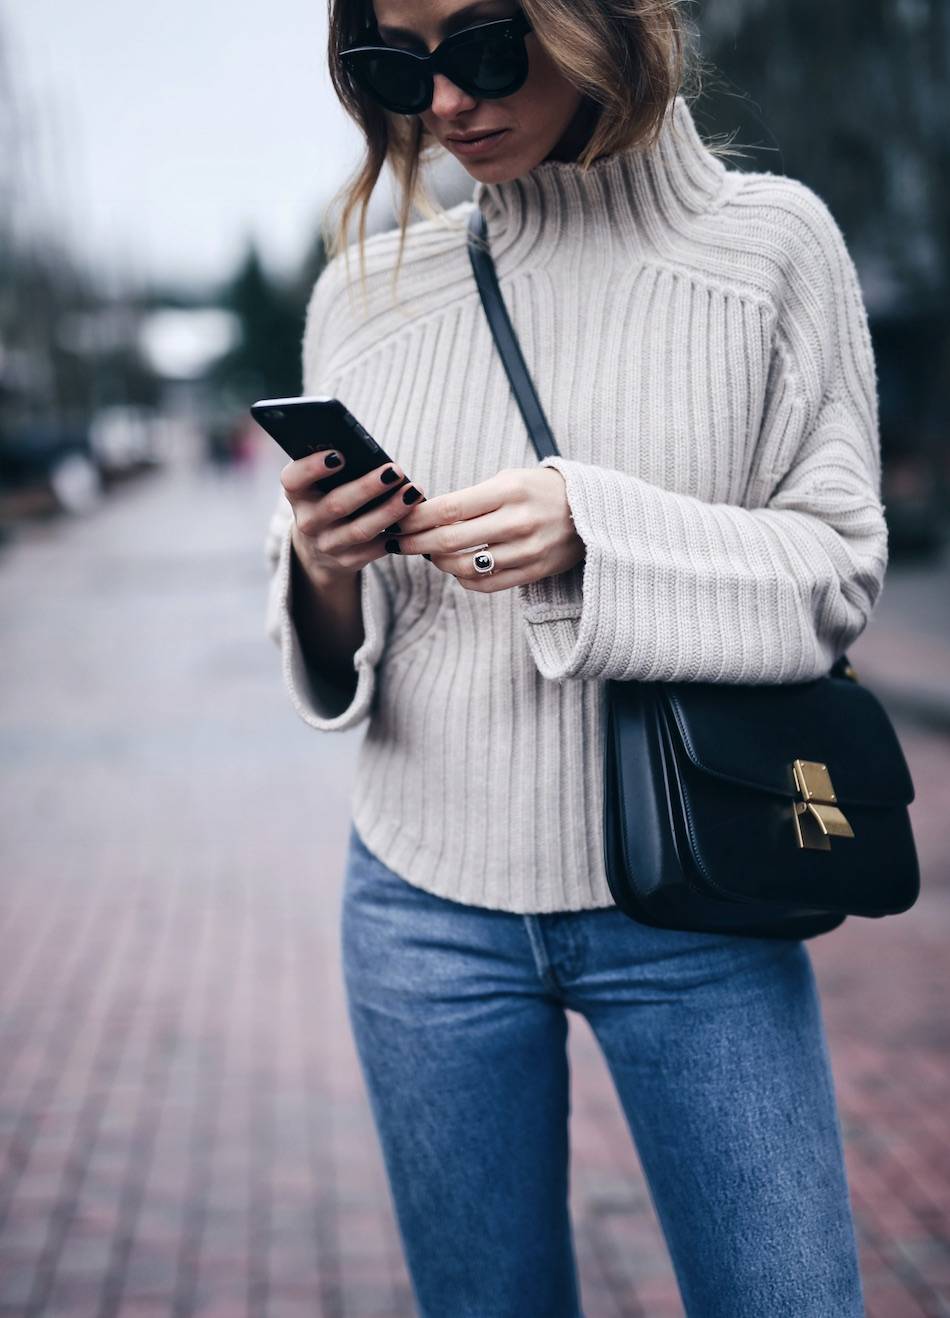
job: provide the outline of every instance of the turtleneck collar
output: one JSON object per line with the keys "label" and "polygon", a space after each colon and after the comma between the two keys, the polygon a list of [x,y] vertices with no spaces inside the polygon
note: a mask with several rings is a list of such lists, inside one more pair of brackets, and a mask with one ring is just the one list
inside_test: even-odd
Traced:
{"label": "turtleneck collar", "polygon": [[662,237],[662,231],[679,227],[688,218],[718,206],[729,191],[729,180],[736,177],[703,143],[684,97],[678,94],[666,116],[656,143],[650,148],[633,147],[599,158],[585,172],[577,161],[546,160],[515,179],[494,183],[477,182],[472,197],[487,219],[492,254],[500,273],[530,263],[543,263],[557,244],[615,239],[641,248]]}

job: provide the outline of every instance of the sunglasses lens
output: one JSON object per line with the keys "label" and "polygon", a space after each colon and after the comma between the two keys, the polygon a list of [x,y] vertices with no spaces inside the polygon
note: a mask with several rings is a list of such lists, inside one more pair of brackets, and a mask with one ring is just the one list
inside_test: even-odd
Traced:
{"label": "sunglasses lens", "polygon": [[[488,98],[503,97],[519,89],[526,79],[528,68],[527,53],[523,41],[512,37],[505,24],[506,34],[477,32],[446,49],[441,56],[443,70],[451,80],[471,95]],[[398,113],[419,114],[431,103],[432,81],[426,66],[410,54],[393,48],[375,48],[343,52],[343,58],[354,79],[387,108]]]}
{"label": "sunglasses lens", "polygon": [[505,95],[519,87],[526,73],[525,49],[523,45],[502,36],[474,37],[456,47],[451,51],[449,76],[457,75],[458,83],[475,94],[491,98]]}
{"label": "sunglasses lens", "polygon": [[347,60],[351,71],[365,89],[375,96],[385,105],[398,112],[410,114],[418,112],[428,99],[428,79],[415,68],[415,61],[397,52],[377,51],[350,55]]}

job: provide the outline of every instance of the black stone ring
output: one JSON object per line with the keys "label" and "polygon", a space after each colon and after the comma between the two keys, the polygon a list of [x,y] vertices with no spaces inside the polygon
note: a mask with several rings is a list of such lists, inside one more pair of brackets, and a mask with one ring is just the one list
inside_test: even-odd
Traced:
{"label": "black stone ring", "polygon": [[495,561],[493,556],[487,545],[478,546],[478,551],[473,555],[472,562],[474,570],[480,574],[491,574],[495,566]]}

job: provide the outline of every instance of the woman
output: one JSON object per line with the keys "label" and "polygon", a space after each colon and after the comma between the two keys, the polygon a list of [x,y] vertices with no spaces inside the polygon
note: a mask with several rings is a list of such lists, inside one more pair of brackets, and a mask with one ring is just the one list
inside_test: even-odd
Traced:
{"label": "woman", "polygon": [[[419,1309],[430,1318],[563,1318],[581,1313],[568,1209],[566,1009],[583,1014],[601,1045],[640,1156],[689,1314],[842,1318],[864,1312],[835,1098],[811,963],[802,941],[678,932],[638,925],[612,906],[601,855],[603,697],[606,679],[791,683],[822,675],[863,630],[881,589],[886,561],[873,359],[858,282],[838,226],[815,193],[788,177],[733,171],[701,141],[683,95],[684,45],[676,0],[485,0],[378,0],[373,11],[342,0],[331,6],[330,71],[369,148],[342,224],[367,196],[387,152],[404,189],[415,188],[420,152],[450,150],[476,180],[472,201],[366,242],[362,300],[353,296],[339,251],[315,284],[304,335],[304,392],[337,395],[398,460],[321,498],[311,486],[341,459],[326,452],[287,464],[267,546],[274,571],[267,618],[295,709],[313,728],[336,731],[369,720],[358,766],[341,927],[349,1009]],[[469,265],[464,226],[473,204],[483,209],[502,290],[562,455],[538,464],[493,345]],[[374,512],[358,511],[389,482],[396,492]]]}

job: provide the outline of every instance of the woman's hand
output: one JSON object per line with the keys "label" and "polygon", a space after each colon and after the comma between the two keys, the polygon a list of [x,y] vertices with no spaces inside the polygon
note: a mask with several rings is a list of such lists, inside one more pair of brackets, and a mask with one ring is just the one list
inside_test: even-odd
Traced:
{"label": "woman's hand", "polygon": [[[436,496],[400,515],[401,535],[386,538],[386,547],[405,554],[429,554],[434,565],[456,577],[464,588],[488,594],[566,572],[584,557],[586,547],[574,528],[562,475],[554,468],[507,469],[472,487]],[[487,543],[496,561],[492,574],[477,574],[471,561],[476,547]]]}
{"label": "woman's hand", "polygon": [[[340,470],[345,466],[345,457],[334,450],[318,452],[290,462],[281,469],[280,477],[286,496],[292,507],[295,523],[292,534],[294,548],[309,576],[315,581],[327,582],[358,573],[367,563],[386,556],[383,532],[397,524],[400,528],[411,503],[424,497],[414,486],[406,484],[404,473],[396,464],[388,463],[324,494],[315,488],[315,482]],[[395,492],[377,507],[357,516],[359,508],[390,489]]]}

